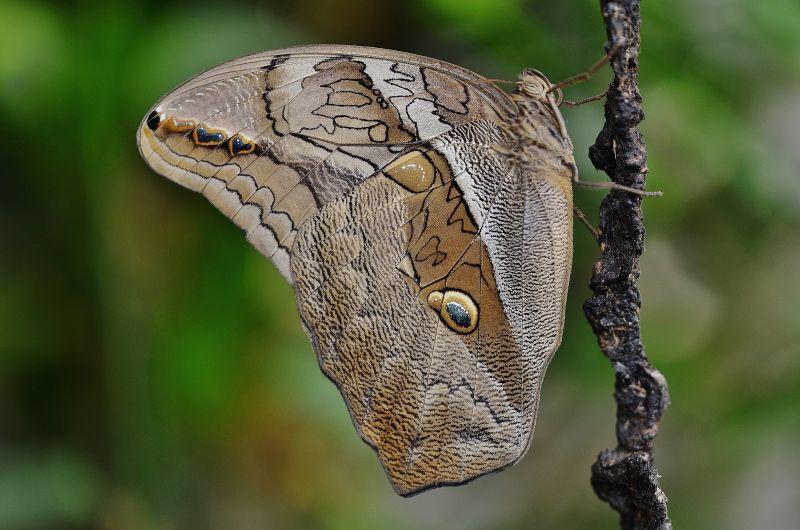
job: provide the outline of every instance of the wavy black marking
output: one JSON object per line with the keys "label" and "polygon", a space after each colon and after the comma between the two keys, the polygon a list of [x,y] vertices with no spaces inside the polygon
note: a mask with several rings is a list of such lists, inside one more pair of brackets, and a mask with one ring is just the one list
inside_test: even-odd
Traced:
{"label": "wavy black marking", "polygon": [[441,112],[443,110],[464,116],[468,115],[469,111],[469,105],[471,101],[468,90],[464,84],[460,83],[464,91],[465,99],[462,105],[465,110],[461,112],[451,109],[443,104],[439,103],[439,97],[436,92],[430,89],[431,85],[426,76],[426,68],[420,67],[420,70],[423,82],[426,92],[432,95],[432,102],[435,108],[433,114],[439,118],[440,122],[451,127],[452,129],[453,125]]}
{"label": "wavy black marking", "polygon": [[448,388],[448,394],[452,394],[462,388],[467,390],[474,405],[482,404],[489,412],[496,424],[513,423],[513,419],[508,418],[504,418],[491,407],[487,398],[483,396],[478,396],[474,387],[466,379],[462,377],[461,381],[457,383],[451,383],[447,381],[439,379],[432,379],[429,384],[425,385],[428,389],[436,385],[441,385]]}

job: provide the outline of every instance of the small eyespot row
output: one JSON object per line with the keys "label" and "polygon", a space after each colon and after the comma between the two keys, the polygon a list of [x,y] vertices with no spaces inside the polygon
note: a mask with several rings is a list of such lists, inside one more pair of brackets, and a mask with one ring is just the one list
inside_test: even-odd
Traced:
{"label": "small eyespot row", "polygon": [[377,102],[382,109],[387,109],[389,106],[389,104],[382,95],[381,91],[379,89],[375,88],[371,90],[373,91],[372,92],[376,97]]}
{"label": "small eyespot row", "polygon": [[145,121],[148,128],[154,132],[161,128],[168,133],[181,133],[192,132],[192,139],[195,145],[205,147],[216,147],[226,142],[231,156],[252,154],[257,148],[257,143],[243,135],[237,134],[229,138],[224,130],[209,127],[203,124],[198,124],[190,120],[178,120],[174,116],[167,119],[165,115],[154,110],[147,117]]}
{"label": "small eyespot row", "polygon": [[[182,133],[190,131],[195,128],[195,123],[190,120],[178,120],[174,117],[171,117],[162,122],[161,128],[162,126],[166,132],[171,133]],[[164,117],[162,114],[160,117],[162,120]]]}

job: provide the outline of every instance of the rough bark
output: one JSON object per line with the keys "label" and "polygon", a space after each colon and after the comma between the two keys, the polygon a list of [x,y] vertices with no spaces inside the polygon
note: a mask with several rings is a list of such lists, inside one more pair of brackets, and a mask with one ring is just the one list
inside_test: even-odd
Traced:
{"label": "rough bark", "polygon": [[[617,405],[617,448],[602,450],[592,468],[592,485],[597,495],[619,513],[621,527],[625,529],[671,529],[666,496],[659,486],[651,450],[661,417],[669,403],[666,379],[648,361],[641,341],[639,313],[641,300],[637,285],[639,274],[639,259],[644,249],[645,232],[640,196],[614,189],[603,199],[599,216],[601,257],[595,266],[590,283],[593,295],[584,302],[584,312],[597,337],[603,353],[610,360],[615,372],[615,398]],[[605,123],[588,154],[595,167],[606,172],[615,183],[644,190],[647,171],[645,143],[637,127],[644,117],[637,81],[639,64],[640,22],[639,0],[600,0],[608,38],[607,51],[614,51],[611,63],[614,75],[605,103]]]}

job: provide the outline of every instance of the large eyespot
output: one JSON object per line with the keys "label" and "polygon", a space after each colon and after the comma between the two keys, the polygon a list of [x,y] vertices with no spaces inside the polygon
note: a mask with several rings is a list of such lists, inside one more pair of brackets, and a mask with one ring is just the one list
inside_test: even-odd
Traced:
{"label": "large eyespot", "polygon": [[427,300],[430,307],[436,310],[444,323],[451,329],[459,333],[466,334],[471,333],[476,327],[478,323],[479,311],[477,306],[468,294],[457,290],[447,290],[445,291],[434,291],[430,293]]}

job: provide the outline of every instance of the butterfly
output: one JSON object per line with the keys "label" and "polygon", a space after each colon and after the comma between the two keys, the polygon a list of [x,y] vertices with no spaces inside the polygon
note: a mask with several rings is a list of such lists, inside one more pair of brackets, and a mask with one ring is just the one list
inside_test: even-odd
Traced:
{"label": "butterfly", "polygon": [[572,182],[578,178],[572,145],[559,109],[560,94],[544,75],[530,68],[521,73],[510,95],[479,74],[439,60],[401,52],[354,46],[301,46],[238,58],[197,75],[165,96],[147,113],[136,134],[143,160],[157,173],[204,196],[242,230],[247,241],[272,262],[295,290],[298,311],[323,371],[339,389],[359,435],[374,448],[396,492],[406,496],[435,486],[457,485],[518,462],[530,446],[544,373],[561,340],[572,256]]}

